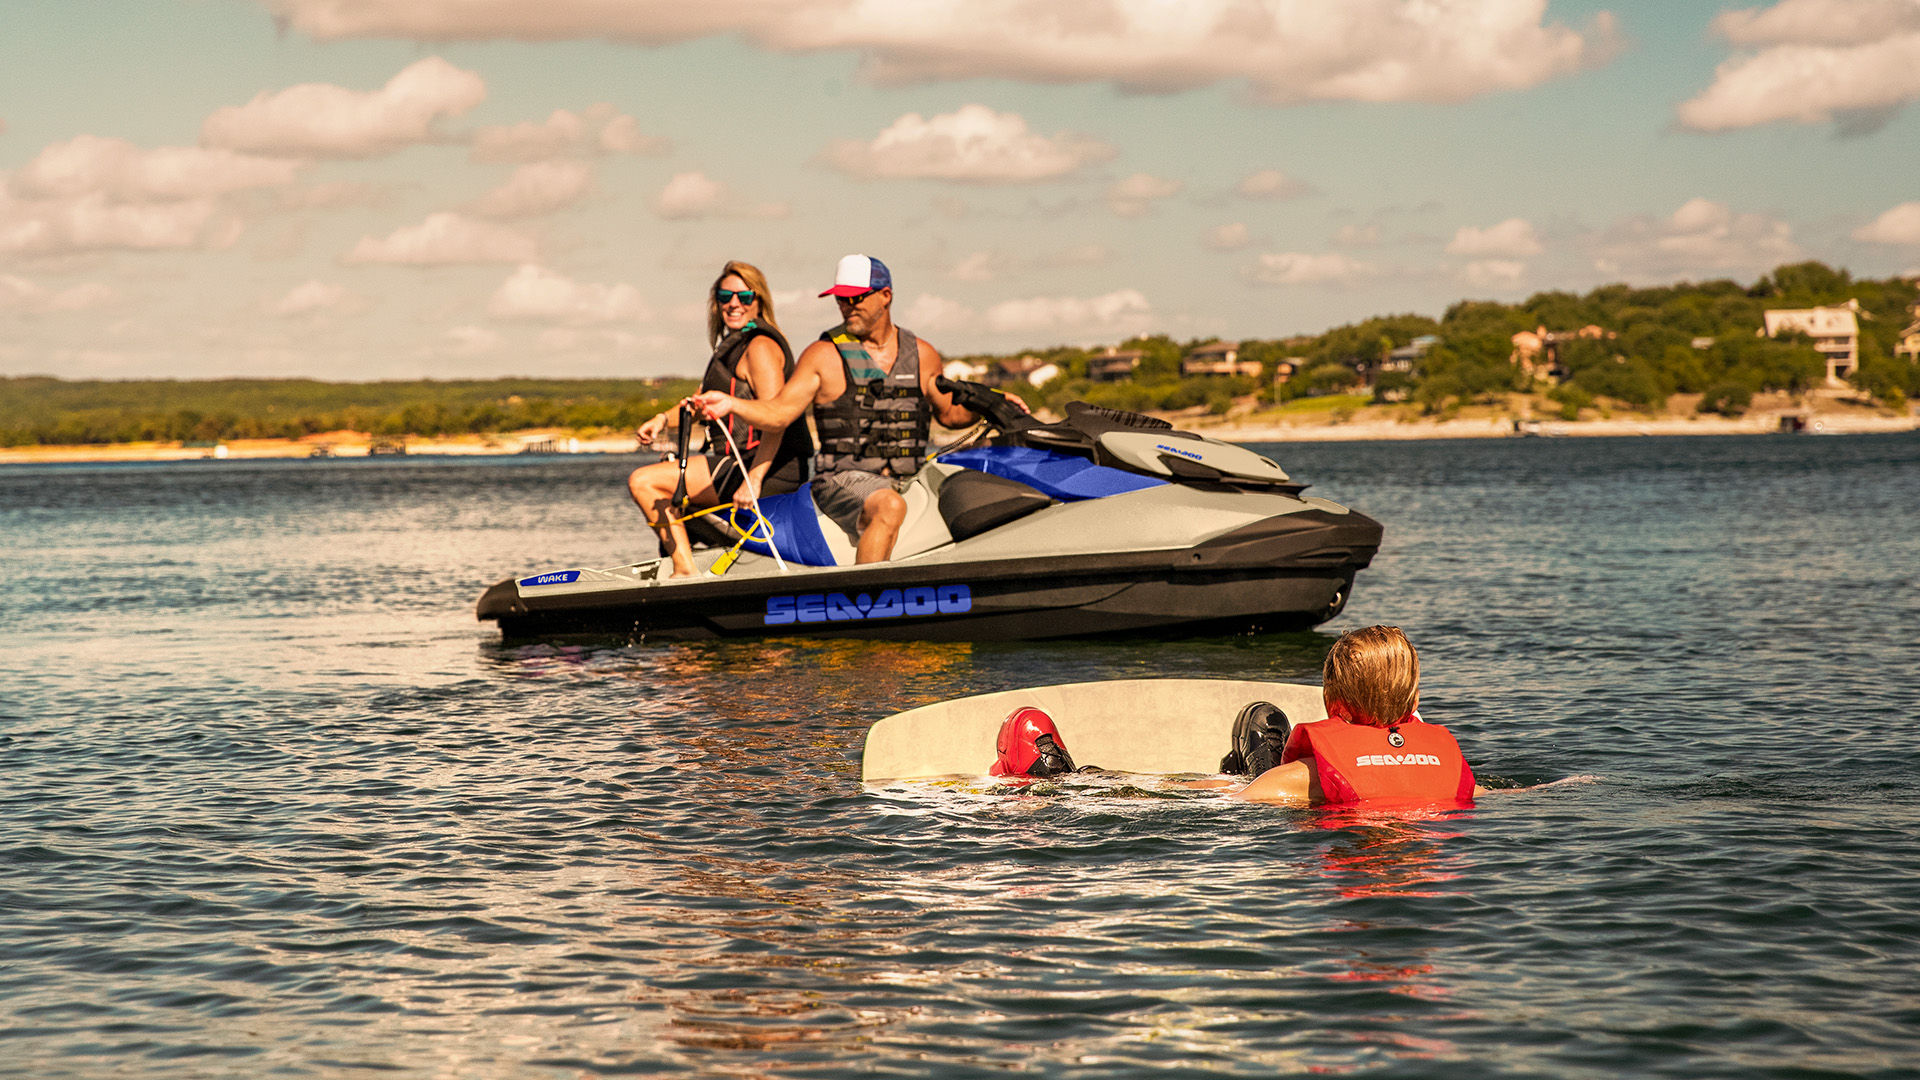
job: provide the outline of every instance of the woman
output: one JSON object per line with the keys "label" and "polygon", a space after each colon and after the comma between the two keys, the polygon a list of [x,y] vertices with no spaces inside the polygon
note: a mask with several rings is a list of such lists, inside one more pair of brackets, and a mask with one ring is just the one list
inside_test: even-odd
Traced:
{"label": "woman", "polygon": [[[715,281],[708,298],[709,339],[714,349],[699,389],[723,391],[738,397],[764,399],[777,395],[794,371],[795,357],[778,328],[766,280],[760,270],[745,262],[729,261]],[[804,421],[779,429],[757,429],[732,416],[722,421],[707,421],[706,451],[686,462],[686,489],[691,506],[710,507],[728,499],[745,509],[760,496],[797,490],[807,479],[814,447]],[[680,465],[671,459],[634,470],[628,481],[629,492],[659,537],[662,552],[672,560],[672,577],[689,577],[695,573],[685,526],[672,502],[680,479]],[[636,432],[644,444],[656,441],[678,410],[668,410],[649,419]],[[729,448],[728,432],[749,469],[743,477]]]}

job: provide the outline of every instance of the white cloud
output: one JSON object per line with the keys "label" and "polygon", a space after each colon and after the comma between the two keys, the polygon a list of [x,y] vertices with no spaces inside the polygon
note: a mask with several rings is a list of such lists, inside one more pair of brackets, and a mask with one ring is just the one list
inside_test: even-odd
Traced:
{"label": "white cloud", "polygon": [[1920,245],[1920,202],[1907,202],[1896,206],[1882,213],[1872,222],[1852,232],[1853,239],[1873,243],[1895,245]]}
{"label": "white cloud", "polygon": [[1543,250],[1534,226],[1524,219],[1515,217],[1483,229],[1471,226],[1461,226],[1445,250],[1449,254],[1479,257],[1506,258],[1526,257],[1539,254]]}
{"label": "white cloud", "polygon": [[1109,207],[1116,215],[1128,217],[1141,216],[1150,210],[1154,202],[1174,196],[1184,188],[1183,181],[1155,177],[1145,173],[1135,173],[1111,186],[1106,195]]}
{"label": "white cloud", "polygon": [[497,350],[505,343],[504,337],[496,331],[485,327],[473,325],[463,325],[448,329],[442,337],[452,353],[464,356],[477,356]]}
{"label": "white cloud", "polygon": [[725,187],[697,171],[676,174],[672,177],[656,199],[655,208],[658,215],[671,219],[684,219],[706,216],[718,208],[725,193]]}
{"label": "white cloud", "polygon": [[852,176],[885,179],[927,179],[989,183],[1029,182],[1056,178],[1113,155],[1110,146],[1067,132],[1049,137],[1030,131],[1024,118],[1015,113],[997,113],[984,105],[968,104],[954,112],[926,118],[915,112],[903,115],[870,142],[838,140],[824,152],[825,161]]}
{"label": "white cloud", "polygon": [[240,225],[237,219],[219,217],[216,200],[205,198],[153,203],[117,203],[98,191],[75,198],[44,200],[19,200],[0,189],[0,254],[43,256],[110,250],[172,250],[228,247],[238,238]]}
{"label": "white cloud", "polygon": [[1100,265],[1113,260],[1113,252],[1103,244],[1091,242],[1077,245],[1038,257],[1035,261],[1036,266],[1054,269]]}
{"label": "white cloud", "polygon": [[541,332],[536,340],[540,348],[549,352],[558,352],[569,351],[580,347],[585,337],[581,331],[564,328],[551,328]]}
{"label": "white cloud", "polygon": [[1032,273],[1097,265],[1112,261],[1112,252],[1104,246],[1094,242],[1053,251],[1042,252],[1029,256],[1015,256],[996,249],[974,252],[958,259],[946,268],[945,275],[951,280],[976,283],[983,283]]}
{"label": "white cloud", "polygon": [[292,288],[270,307],[271,314],[284,318],[318,315],[326,312],[350,310],[359,306],[360,298],[342,286],[312,279]]}
{"label": "white cloud", "polygon": [[642,321],[651,316],[639,289],[623,282],[612,285],[576,282],[550,269],[534,264],[523,264],[498,287],[489,301],[488,314],[495,319],[539,321],[584,325]]}
{"label": "white cloud", "polygon": [[359,206],[374,206],[386,200],[389,193],[386,189],[373,184],[345,181],[335,181],[287,191],[280,194],[278,201],[281,208],[292,210],[321,209],[336,209]]}
{"label": "white cloud", "polygon": [[690,171],[674,174],[656,198],[653,206],[659,216],[672,220],[684,220],[711,217],[779,218],[790,214],[790,203],[749,204],[740,199],[728,186],[706,176],[703,172]]}
{"label": "white cloud", "polygon": [[85,311],[111,302],[118,297],[112,287],[96,282],[81,283],[62,289],[51,289],[25,278],[12,275],[0,275],[0,311],[34,315]]}
{"label": "white cloud", "polygon": [[1617,224],[1592,240],[1596,265],[1604,271],[1642,279],[1706,273],[1755,273],[1804,256],[1787,223],[1759,213],[1737,213],[1723,204],[1697,197],[1683,205],[1670,218],[1632,218]]}
{"label": "white cloud", "polygon": [[1724,11],[1713,21],[1714,29],[1734,45],[1758,48],[1719,65],[1712,85],[1677,108],[1680,124],[1695,131],[1718,132],[1783,121],[1805,123],[1836,122],[1843,132],[1860,133],[1877,129],[1902,107],[1920,97],[1920,4],[1909,0],[1784,0],[1770,8]]}
{"label": "white cloud", "polygon": [[1144,295],[1137,290],[1129,288],[1090,298],[1064,297],[1041,297],[1004,301],[989,307],[985,316],[988,329],[1004,333],[1069,333],[1095,328],[1136,327],[1152,316],[1152,308]]}
{"label": "white cloud", "polygon": [[1475,288],[1504,289],[1516,287],[1525,274],[1526,264],[1520,260],[1482,259],[1469,262],[1463,269],[1462,276],[1467,283]]}
{"label": "white cloud", "polygon": [[220,197],[256,188],[283,187],[293,182],[300,162],[259,158],[228,151],[185,147],[140,148],[122,139],[83,135],[46,147],[14,174],[0,178],[0,253],[36,256],[112,250],[174,250],[230,247],[244,228],[239,218],[220,214]]}
{"label": "white cloud", "polygon": [[567,156],[591,156],[610,153],[640,154],[661,153],[669,147],[666,139],[642,134],[634,117],[618,112],[612,105],[603,103],[590,106],[578,113],[563,109],[556,110],[543,122],[527,122],[511,125],[481,127],[473,133],[472,160],[487,162],[528,162]]}
{"label": "white cloud", "polygon": [[964,257],[953,264],[947,271],[947,276],[957,281],[976,282],[988,282],[999,276],[1002,261],[995,252],[979,251]]}
{"label": "white cloud", "polygon": [[1757,46],[1788,44],[1817,44],[1840,45],[1865,44],[1904,32],[1920,31],[1920,5],[1910,0],[1783,0],[1769,8],[1751,8],[1722,11],[1713,21],[1713,29],[1735,44]]}
{"label": "white cloud", "polygon": [[976,312],[966,304],[923,292],[915,298],[902,313],[901,321],[903,325],[933,333],[959,331],[972,328],[977,322]]}
{"label": "white cloud", "polygon": [[97,193],[123,203],[205,198],[255,188],[284,186],[292,182],[301,163],[239,154],[230,150],[189,147],[160,147],[144,150],[125,140],[84,135],[46,147],[7,179],[9,189],[23,198],[71,198]]}
{"label": "white cloud", "polygon": [[1310,187],[1278,170],[1268,169],[1255,172],[1242,179],[1235,187],[1235,191],[1244,198],[1263,200],[1282,200],[1300,197],[1310,193]]}
{"label": "white cloud", "polygon": [[379,91],[361,92],[330,84],[302,84],[275,92],[262,92],[246,105],[218,109],[202,124],[201,144],[267,155],[304,158],[368,158],[388,153],[405,146],[443,139],[436,129],[437,121],[466,113],[486,97],[485,83],[478,74],[458,68],[439,57],[426,57],[401,70]]}
{"label": "white cloud", "polygon": [[995,0],[876,4],[853,0],[799,0],[782,4],[689,4],[675,0],[552,0],[531,6],[502,0],[256,0],[290,25],[316,38],[387,37],[410,41],[616,39],[651,45],[710,36],[740,36],[780,52],[855,51],[871,80],[890,84],[997,77],[1041,83],[1107,82],[1135,91],[1168,92],[1243,81],[1257,99],[1277,103],[1325,100],[1456,102],[1491,92],[1525,88],[1605,62],[1618,48],[1613,16],[1602,11],[1584,31],[1545,21],[1547,0],[1348,0],[1339,4],[1278,0],[1117,0],[1071,5]]}
{"label": "white cloud", "polygon": [[1378,273],[1378,268],[1371,264],[1337,253],[1318,254],[1294,252],[1260,254],[1256,263],[1247,273],[1256,282],[1277,285],[1323,284],[1328,285],[1349,284]]}
{"label": "white cloud", "polygon": [[1248,227],[1243,223],[1236,222],[1215,227],[1207,232],[1205,241],[1208,247],[1218,250],[1233,250],[1246,246],[1250,240]]}
{"label": "white cloud", "polygon": [[1381,241],[1381,231],[1378,225],[1368,225],[1362,226],[1349,224],[1341,227],[1335,234],[1333,242],[1340,246],[1355,247],[1377,246]]}
{"label": "white cloud", "polygon": [[433,214],[418,225],[398,228],[384,238],[363,237],[342,260],[349,263],[383,263],[426,266],[441,265],[532,262],[537,258],[537,244],[531,236],[508,227],[474,220],[459,214],[442,212]]}
{"label": "white cloud", "polygon": [[575,160],[552,160],[521,165],[499,186],[468,205],[465,210],[477,216],[496,219],[528,218],[551,213],[578,203],[593,186],[593,167],[587,162]]}

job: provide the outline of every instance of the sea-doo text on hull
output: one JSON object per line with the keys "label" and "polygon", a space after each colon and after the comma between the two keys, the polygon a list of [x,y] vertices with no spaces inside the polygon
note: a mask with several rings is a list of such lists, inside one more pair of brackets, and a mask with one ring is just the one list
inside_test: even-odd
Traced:
{"label": "sea-doo text on hull", "polygon": [[1382,540],[1378,522],[1324,499],[1306,497],[1276,464],[1246,449],[1175,429],[1161,420],[1073,403],[1063,424],[1042,425],[979,384],[941,380],[940,386],[999,430],[993,444],[941,455],[904,486],[908,515],[888,562],[855,565],[851,541],[814,507],[807,489],[760,500],[774,537],[753,528],[736,559],[720,548],[697,553],[698,576],[671,580],[665,558],[605,570],[572,568],[501,581],[480,597],[477,615],[498,621],[507,639],[570,634],[604,634],[671,639],[784,635],[936,640],[1000,640],[1099,635],[1235,632],[1309,627],[1337,615]]}

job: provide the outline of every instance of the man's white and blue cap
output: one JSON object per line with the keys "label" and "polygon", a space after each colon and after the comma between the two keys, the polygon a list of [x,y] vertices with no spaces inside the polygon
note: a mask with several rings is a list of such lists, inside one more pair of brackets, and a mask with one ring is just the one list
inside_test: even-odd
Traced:
{"label": "man's white and blue cap", "polygon": [[818,295],[822,296],[851,297],[873,290],[891,287],[891,280],[889,270],[880,260],[861,254],[851,254],[844,257],[839,261],[833,286]]}

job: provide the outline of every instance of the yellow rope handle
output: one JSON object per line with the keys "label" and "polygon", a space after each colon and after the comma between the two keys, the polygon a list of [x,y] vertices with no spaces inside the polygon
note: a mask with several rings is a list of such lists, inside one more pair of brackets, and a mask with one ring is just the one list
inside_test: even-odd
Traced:
{"label": "yellow rope handle", "polygon": [[[725,510],[729,511],[729,525],[740,535],[740,539],[724,554],[714,562],[711,571],[715,576],[723,575],[736,561],[745,543],[750,539],[758,542],[771,544],[775,528],[759,509],[757,503],[752,507],[753,519],[744,530],[737,522],[738,505],[730,501],[689,514],[675,516],[683,523],[702,516]],[[764,525],[765,535],[754,535]]]}

